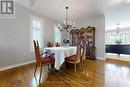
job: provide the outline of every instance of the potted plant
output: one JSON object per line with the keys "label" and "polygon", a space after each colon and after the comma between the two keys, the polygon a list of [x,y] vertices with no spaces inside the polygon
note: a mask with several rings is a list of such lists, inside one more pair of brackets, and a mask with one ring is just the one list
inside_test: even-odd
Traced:
{"label": "potted plant", "polygon": [[47,47],[52,47],[53,46],[51,42],[50,41],[47,43]]}

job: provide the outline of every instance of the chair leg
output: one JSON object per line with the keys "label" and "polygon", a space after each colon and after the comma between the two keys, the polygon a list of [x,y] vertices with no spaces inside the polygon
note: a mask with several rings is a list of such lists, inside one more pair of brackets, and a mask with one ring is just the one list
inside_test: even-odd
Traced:
{"label": "chair leg", "polygon": [[36,76],[35,73],[36,75],[37,66],[39,65],[36,64],[34,72],[34,76]]}
{"label": "chair leg", "polygon": [[74,68],[76,76],[77,74],[76,63],[74,63]]}
{"label": "chair leg", "polygon": [[49,65],[48,63],[47,67],[48,65],[48,70],[50,70]]}
{"label": "chair leg", "polygon": [[82,70],[84,70],[84,68],[83,61],[81,62]]}
{"label": "chair leg", "polygon": [[54,64],[55,66],[54,61],[51,65],[51,67],[54,71]]}
{"label": "chair leg", "polygon": [[80,60],[79,66],[80,64],[80,69],[82,69],[82,65]]}
{"label": "chair leg", "polygon": [[40,65],[40,72],[39,83],[40,84],[42,72],[42,65]]}
{"label": "chair leg", "polygon": [[64,69],[66,72],[67,63],[65,60],[64,65]]}
{"label": "chair leg", "polygon": [[81,59],[81,68],[83,71],[83,61]]}

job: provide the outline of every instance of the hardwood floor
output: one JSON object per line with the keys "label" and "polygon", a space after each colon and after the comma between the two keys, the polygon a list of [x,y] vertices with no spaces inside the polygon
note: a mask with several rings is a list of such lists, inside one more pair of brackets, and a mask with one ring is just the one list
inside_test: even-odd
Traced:
{"label": "hardwood floor", "polygon": [[107,60],[107,64],[105,64],[105,86],[108,87],[130,87],[130,62],[119,61],[117,60],[118,61],[114,60],[115,61],[111,60]]}
{"label": "hardwood floor", "polygon": [[[78,70],[78,74],[76,77],[73,69],[69,68],[63,73],[49,73],[47,70],[47,66],[46,68],[45,66],[43,71],[41,85],[39,86],[38,81],[33,75],[34,69],[34,64],[32,64],[16,68],[0,72],[0,87],[125,87],[130,87],[130,66],[124,65],[121,62],[121,65],[118,61],[116,62],[106,61],[106,62],[102,60],[85,60],[84,63],[85,68],[82,72],[79,68]],[[38,71],[37,73],[37,78],[38,80]]]}

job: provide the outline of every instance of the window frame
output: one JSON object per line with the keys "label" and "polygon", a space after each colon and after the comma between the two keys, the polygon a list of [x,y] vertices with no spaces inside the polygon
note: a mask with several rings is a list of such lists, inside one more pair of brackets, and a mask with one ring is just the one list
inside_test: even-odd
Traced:
{"label": "window frame", "polygon": [[44,41],[43,43],[44,39],[44,23],[43,19],[32,15],[30,15],[30,51],[34,51],[33,37],[33,21],[32,23],[33,20],[38,21],[40,22],[41,26],[41,35],[40,33],[41,39],[41,44],[40,48],[41,50],[44,46]]}
{"label": "window frame", "polygon": [[[54,31],[55,39],[55,43],[57,43],[56,39],[56,27],[58,29],[57,25],[54,25]],[[60,45],[62,41],[62,36],[61,31],[57,31],[60,32],[60,42],[58,42]]]}
{"label": "window frame", "polygon": [[[116,44],[116,40],[115,40],[115,42],[114,41],[109,41],[107,40],[108,39],[108,36],[109,38],[111,37],[112,38],[116,39],[115,37],[117,37],[117,38],[122,40],[123,38],[121,39],[121,38],[123,34],[124,37],[125,37],[123,42],[121,42],[121,44],[128,44],[128,41],[127,41],[127,35],[126,34],[128,33],[128,31],[120,31],[118,35],[116,31],[106,31],[106,40],[105,41],[106,44]],[[111,36],[112,34],[113,36]],[[110,34],[110,35],[107,35]],[[110,37],[109,36],[110,36]]]}

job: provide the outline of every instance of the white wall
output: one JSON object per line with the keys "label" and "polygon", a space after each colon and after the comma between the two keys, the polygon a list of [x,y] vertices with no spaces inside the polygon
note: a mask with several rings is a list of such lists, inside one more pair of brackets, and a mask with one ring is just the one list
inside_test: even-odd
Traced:
{"label": "white wall", "polygon": [[54,42],[54,24],[57,24],[56,21],[54,21],[46,17],[32,11],[18,4],[16,4],[16,18],[12,19],[13,18],[7,19],[0,19],[0,68],[5,67],[7,66],[21,63],[34,60],[34,53],[30,51],[30,15],[33,15],[43,19],[44,21],[44,27],[43,38],[44,44],[45,46],[47,42],[50,41]]}
{"label": "white wall", "polygon": [[129,34],[130,32],[130,4],[122,3],[118,5],[111,8],[106,11],[105,16],[105,26],[106,32],[117,31],[117,24],[120,23],[119,30],[120,31],[127,31],[128,33],[127,38],[126,36],[127,40],[127,43],[124,44],[130,44],[130,38],[129,40],[130,36]]}
{"label": "white wall", "polygon": [[105,14],[105,21],[106,25],[105,23],[106,27],[106,30],[111,30],[116,29],[117,25],[116,27],[116,24],[120,23],[120,28],[123,29],[130,27],[130,5],[125,3],[123,3],[121,4],[116,6],[112,8],[107,10]]}
{"label": "white wall", "polygon": [[96,53],[97,58],[105,58],[105,16],[98,16],[90,19],[88,19],[85,21],[78,23],[78,25],[77,25],[79,28],[84,27],[86,28],[88,26],[94,26],[96,29],[95,35],[95,39]]}

